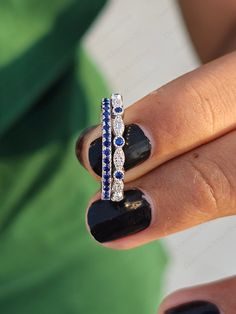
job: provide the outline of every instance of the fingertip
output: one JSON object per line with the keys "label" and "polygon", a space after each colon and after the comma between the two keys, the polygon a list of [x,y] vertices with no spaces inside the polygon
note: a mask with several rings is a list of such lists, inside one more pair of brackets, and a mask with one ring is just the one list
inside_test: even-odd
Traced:
{"label": "fingertip", "polygon": [[94,125],[83,130],[78,138],[76,142],[75,149],[75,153],[78,160],[82,166],[86,169],[87,169],[96,179],[98,175],[91,166],[91,164],[89,158],[89,151],[92,144],[95,140],[99,138],[100,132],[99,126],[98,125]]}
{"label": "fingertip", "polygon": [[[231,281],[227,277],[227,279],[205,284],[177,290],[173,292],[164,299],[161,304],[158,310],[158,314],[193,314],[197,313],[199,314],[203,314],[207,313],[211,314],[232,313],[229,311],[225,311],[225,309],[231,309],[232,305],[230,301],[230,295],[228,292],[228,290],[232,289]],[[235,302],[234,301],[233,306],[234,309]]]}
{"label": "fingertip", "polygon": [[[119,202],[107,201],[99,199],[96,197],[91,201],[87,211],[87,225],[92,236],[99,242],[110,248],[119,249],[129,248],[129,245],[125,244],[130,235],[141,232],[147,228],[148,228],[151,222],[151,208],[144,195],[140,190],[133,189],[131,190],[125,191],[124,199]],[[119,239],[125,238],[125,241],[114,243]],[[132,243],[132,238],[130,243]]]}

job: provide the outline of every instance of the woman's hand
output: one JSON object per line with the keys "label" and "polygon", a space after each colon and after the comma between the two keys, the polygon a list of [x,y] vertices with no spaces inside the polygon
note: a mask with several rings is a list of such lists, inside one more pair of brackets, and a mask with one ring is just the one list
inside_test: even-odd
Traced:
{"label": "woman's hand", "polygon": [[[114,248],[131,248],[212,219],[235,214],[236,210],[236,69],[236,51],[181,77],[147,96],[128,108],[125,113],[126,137],[127,144],[124,149],[126,154],[126,191],[134,190],[126,193],[128,199],[122,203],[124,208],[117,207],[117,203],[102,201],[95,202],[100,194],[96,195],[91,202],[88,212],[88,224],[94,237],[105,245]],[[98,179],[101,179],[94,171],[98,173],[101,162],[100,145],[99,135],[100,126],[87,133],[82,139],[83,147],[78,154],[86,168]],[[142,211],[129,207],[126,202],[135,204],[139,201],[142,205]],[[129,235],[141,229],[145,229],[140,232]],[[101,207],[107,208],[103,210],[101,216]],[[151,222],[149,213],[151,209]],[[112,224],[114,228],[108,228]],[[142,191],[144,195],[137,191]]]}
{"label": "woman's hand", "polygon": [[[205,65],[196,70],[181,77],[158,89],[128,108],[125,113],[125,136],[127,144],[124,148],[126,157],[125,200],[119,204],[100,200],[100,193],[96,194],[90,202],[87,215],[88,227],[94,238],[105,246],[117,249],[128,249],[217,218],[236,214],[236,52],[232,52]],[[219,313],[236,314],[236,278],[230,278],[218,282],[179,291],[169,296],[161,305],[160,313],[176,314],[187,313]],[[95,178],[100,180],[101,168],[101,152],[100,127],[96,127],[84,134],[77,142],[77,155],[81,162]],[[217,44],[217,35],[212,41],[218,49],[200,49],[205,45],[198,45],[201,35],[197,31],[193,38],[201,59],[207,61],[223,53]],[[228,38],[225,42],[225,51],[232,51],[234,46]],[[189,2],[182,0],[181,4],[185,15]],[[196,1],[192,1],[192,8],[202,6]],[[204,5],[212,8],[212,1],[207,1]],[[196,20],[200,11],[194,10]],[[210,38],[206,32],[204,39]],[[222,5],[217,1],[218,9]],[[219,9],[216,15],[221,13]],[[233,12],[228,10],[229,15]]]}
{"label": "woman's hand", "polygon": [[[125,137],[128,145],[124,148],[126,155],[126,185],[125,200],[120,203],[109,202],[99,200],[100,193],[94,196],[90,203],[88,211],[88,226],[93,236],[105,246],[118,249],[128,249],[188,228],[213,219],[236,214],[236,71],[236,52],[233,52],[175,80],[147,96],[128,108],[125,113],[125,120],[126,128]],[[86,133],[78,142],[77,153],[79,158],[87,169],[96,179],[100,179],[101,151],[100,126]],[[178,302],[200,292],[201,299],[207,299],[207,295],[202,292],[204,288],[194,288],[190,290],[178,292],[176,296],[172,296],[170,303]],[[216,288],[226,283],[224,282],[212,287],[222,294],[224,290]],[[236,287],[236,281],[231,278],[230,283]],[[211,286],[207,286],[207,291],[211,291]],[[219,305],[219,300],[212,299]]]}

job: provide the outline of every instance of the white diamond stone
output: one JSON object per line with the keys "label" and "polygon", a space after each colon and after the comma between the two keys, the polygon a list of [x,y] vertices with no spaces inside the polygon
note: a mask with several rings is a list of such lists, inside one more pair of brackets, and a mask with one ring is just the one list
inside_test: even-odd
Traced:
{"label": "white diamond stone", "polygon": [[112,187],[112,195],[111,197],[112,201],[121,201],[123,198],[123,193],[124,185],[123,181],[118,180],[114,180]]}
{"label": "white diamond stone", "polygon": [[118,115],[114,118],[113,123],[113,128],[115,135],[121,136],[123,134],[124,130],[124,123],[122,117],[119,115]]}
{"label": "white diamond stone", "polygon": [[112,105],[114,108],[117,107],[122,107],[123,105],[122,98],[120,94],[112,94],[111,98],[112,100]]}
{"label": "white diamond stone", "polygon": [[114,153],[113,159],[114,165],[116,169],[122,169],[125,161],[125,157],[124,152],[122,148],[117,148]]}
{"label": "white diamond stone", "polygon": [[118,193],[113,193],[111,197],[111,200],[114,201],[118,202],[122,200],[123,198],[124,197],[122,192]]}
{"label": "white diamond stone", "polygon": [[117,193],[122,192],[124,188],[124,184],[123,181],[118,180],[114,179],[113,185],[112,187],[112,191]]}

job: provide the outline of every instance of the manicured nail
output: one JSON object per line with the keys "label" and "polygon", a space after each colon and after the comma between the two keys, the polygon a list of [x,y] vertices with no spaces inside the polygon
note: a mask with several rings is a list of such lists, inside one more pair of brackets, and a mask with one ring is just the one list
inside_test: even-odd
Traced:
{"label": "manicured nail", "polygon": [[220,312],[218,308],[214,304],[204,301],[195,301],[193,302],[187,303],[176,307],[172,309],[166,311],[165,314],[220,314]]}
{"label": "manicured nail", "polygon": [[136,189],[125,191],[123,200],[119,202],[116,202],[99,200],[93,203],[90,207],[88,213],[87,219],[89,228],[91,233],[95,239],[101,243],[111,241],[132,234],[136,233],[146,228],[150,225],[151,219],[151,209],[150,205],[141,191]]}
{"label": "manicured nail", "polygon": [[84,165],[82,158],[82,150],[85,138],[86,135],[93,129],[97,127],[98,126],[92,126],[85,128],[81,133],[76,143],[76,147],[75,150],[77,158],[82,165]]}
{"label": "manicured nail", "polygon": [[[124,166],[125,170],[130,169],[148,159],[150,155],[151,151],[151,145],[149,140],[142,130],[139,126],[135,124],[125,126],[124,136],[126,143],[123,148],[125,155],[125,164]],[[101,176],[102,170],[102,141],[101,137],[91,143],[89,150],[89,158],[90,164],[95,173]]]}

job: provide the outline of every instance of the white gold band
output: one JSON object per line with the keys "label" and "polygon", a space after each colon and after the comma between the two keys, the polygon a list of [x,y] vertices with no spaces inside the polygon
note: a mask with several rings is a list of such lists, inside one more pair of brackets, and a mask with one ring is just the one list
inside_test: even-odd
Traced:
{"label": "white gold band", "polygon": [[125,146],[125,140],[123,136],[125,126],[124,125],[123,118],[124,110],[122,96],[119,94],[115,93],[111,95],[112,117],[112,128],[114,137],[113,142],[115,148],[113,156],[113,179],[111,191],[111,200],[117,202],[121,201],[124,197],[124,169],[125,155],[123,149],[124,144]]}
{"label": "white gold band", "polygon": [[104,98],[103,97],[101,106],[102,106],[101,122],[102,128],[102,168],[101,199],[104,200],[110,200],[111,196],[111,190],[112,178],[111,174],[112,170],[112,137],[111,114],[111,102],[109,98]]}

